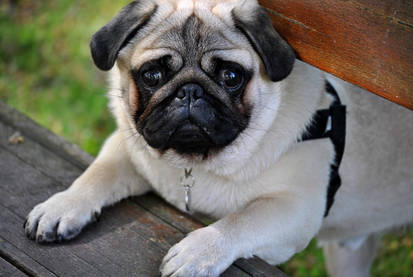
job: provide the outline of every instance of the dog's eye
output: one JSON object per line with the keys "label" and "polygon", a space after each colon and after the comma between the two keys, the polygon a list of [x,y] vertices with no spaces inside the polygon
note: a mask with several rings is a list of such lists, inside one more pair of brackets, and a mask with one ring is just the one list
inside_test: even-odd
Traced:
{"label": "dog's eye", "polygon": [[219,75],[220,79],[222,85],[231,90],[236,90],[240,88],[243,82],[243,75],[235,70],[228,69],[224,69],[222,70],[221,70]]}
{"label": "dog's eye", "polygon": [[150,70],[143,72],[142,77],[143,81],[146,85],[150,87],[154,87],[158,86],[162,78],[162,72],[158,70],[154,69],[155,70]]}

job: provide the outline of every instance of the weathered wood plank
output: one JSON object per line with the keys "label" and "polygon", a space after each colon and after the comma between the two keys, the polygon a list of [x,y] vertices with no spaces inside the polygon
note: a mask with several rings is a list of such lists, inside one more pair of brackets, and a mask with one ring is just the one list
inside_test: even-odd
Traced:
{"label": "weathered wood plank", "polygon": [[53,277],[57,276],[51,272],[37,262],[33,259],[2,238],[0,236],[0,255],[7,258],[10,262],[17,266],[26,272],[31,276]]}
{"label": "weathered wood plank", "polygon": [[25,215],[30,211],[30,208],[39,202],[41,198],[47,198],[46,194],[52,193],[59,188],[51,179],[43,175],[31,167],[27,165],[0,147],[0,168],[5,169],[0,172],[0,188],[2,192],[0,195],[0,236],[5,240],[40,263],[49,270],[55,273],[60,272],[60,275],[70,274],[80,276],[102,276],[103,273],[72,253],[69,249],[62,247],[39,245],[29,240],[24,236],[24,232],[22,227]]}
{"label": "weathered wood plank", "polygon": [[413,110],[413,1],[407,0],[397,0],[393,1],[383,0],[370,1],[366,0],[354,0],[350,1],[334,0],[260,0],[259,2],[268,9],[276,28],[285,39],[291,44],[298,54],[300,59],[381,96]]}
{"label": "weathered wood plank", "polygon": [[[0,189],[2,192],[0,195],[1,204],[4,206],[8,204],[7,208],[17,214],[24,215],[28,213],[32,207],[40,202],[45,200],[54,193],[65,188],[63,185],[44,175],[31,166],[25,163],[0,146],[0,169]],[[9,197],[6,197],[8,192]]]}
{"label": "weathered wood plank", "polygon": [[[0,214],[0,218],[4,219],[0,224],[0,235],[15,245],[20,242],[25,247],[20,250],[31,251],[29,256],[36,256],[36,260],[59,275],[67,274],[67,267],[81,259],[87,266],[81,264],[78,270],[85,274],[99,275],[98,272],[86,271],[90,266],[111,276],[115,276],[122,273],[123,276],[152,276],[156,273],[161,259],[171,244],[166,242],[163,248],[158,245],[162,242],[160,236],[153,233],[162,231],[168,239],[176,238],[176,241],[183,236],[171,227],[162,228],[159,219],[156,226],[160,229],[151,230],[154,226],[147,223],[156,222],[156,218],[134,204],[126,207],[124,203],[106,211],[100,224],[94,224],[77,239],[70,243],[59,245],[39,245],[25,238],[21,227],[24,217],[33,206],[33,202],[40,202],[39,198],[47,194],[51,195],[59,190],[59,186],[53,186],[53,180],[44,176],[34,169],[15,158],[5,151],[0,151],[0,167],[5,168],[6,166],[2,161],[7,161],[7,176],[0,173],[0,184],[11,184],[22,170],[28,177],[21,183],[14,183],[13,188],[2,188],[3,192],[0,196],[1,204],[6,209]],[[48,255],[55,257],[67,257],[61,259],[61,264],[49,263]],[[26,192],[27,187],[36,187],[35,192]],[[139,227],[134,226],[143,221],[147,224]],[[43,256],[36,252],[37,248],[44,251]],[[13,223],[6,223],[11,220],[12,213],[15,217]],[[145,250],[145,255],[138,255],[141,249]],[[151,235],[158,238],[151,241]],[[17,229],[11,231],[11,225]],[[26,199],[23,203],[19,197]],[[144,275],[139,275],[138,272],[144,272]],[[150,231],[144,232],[146,227]],[[20,216],[20,222],[16,222]],[[149,215],[146,219],[144,214]],[[26,201],[31,198],[35,200]],[[179,238],[173,235],[178,234]],[[71,273],[75,277],[75,272]]]}
{"label": "weathered wood plank", "polygon": [[234,266],[232,266],[229,268],[219,276],[222,277],[232,277],[230,276],[236,277],[240,277],[255,276],[246,273],[240,269]]}
{"label": "weathered wood plank", "polygon": [[0,277],[21,277],[28,276],[22,272],[12,265],[5,260],[0,257]]}
{"label": "weathered wood plank", "polygon": [[0,120],[8,125],[17,129],[25,136],[33,139],[45,148],[50,150],[65,160],[69,161],[80,168],[85,169],[93,161],[93,157],[81,149],[76,145],[67,141],[67,140],[54,134],[12,108],[0,100]]}
{"label": "weathered wood plank", "polygon": [[252,258],[247,260],[245,259],[240,259],[235,262],[236,265],[241,268],[246,272],[252,275],[253,276],[274,277],[287,277],[287,275],[280,271],[276,272],[273,271],[274,267],[266,263],[258,258]]}
{"label": "weathered wood plank", "polygon": [[62,185],[69,186],[83,171],[82,169],[63,159],[48,149],[45,148],[30,138],[23,136],[24,140],[22,144],[10,145],[8,138],[11,137],[17,130],[5,124],[0,121],[0,134],[2,134],[2,138],[0,140],[0,146],[12,153],[26,163],[29,164],[47,176],[51,176]]}
{"label": "weathered wood plank", "polygon": [[188,233],[196,229],[204,227],[204,225],[188,215],[180,212],[176,209],[168,204],[163,203],[163,202],[160,198],[153,194],[148,194],[143,196],[137,197],[133,197],[132,200],[139,205],[143,207],[163,220],[169,224],[180,230],[184,233]]}
{"label": "weathered wood plank", "polygon": [[38,245],[24,237],[21,225],[23,220],[1,205],[0,206],[0,236],[9,243],[15,245],[20,250],[34,259],[49,270],[61,276],[108,276],[90,265],[69,251],[62,248],[53,247],[42,245]]}

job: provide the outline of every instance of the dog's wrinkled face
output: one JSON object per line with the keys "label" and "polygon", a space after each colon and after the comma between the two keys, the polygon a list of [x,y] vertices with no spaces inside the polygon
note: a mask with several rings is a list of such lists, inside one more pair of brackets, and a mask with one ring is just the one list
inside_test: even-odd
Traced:
{"label": "dog's wrinkled face", "polygon": [[144,137],[149,145],[160,150],[175,149],[178,153],[187,154],[208,154],[209,150],[221,148],[231,143],[248,124],[249,109],[248,104],[243,101],[244,90],[251,76],[250,69],[246,68],[234,61],[226,60],[216,57],[205,57],[208,52],[216,51],[218,47],[232,47],[220,34],[204,25],[196,16],[192,15],[180,26],[174,27],[169,31],[158,38],[153,45],[155,49],[174,49],[166,54],[146,62],[138,68],[131,71],[134,83],[138,92],[138,106],[134,117],[139,131]]}
{"label": "dog's wrinkled face", "polygon": [[[182,156],[200,156],[205,159],[212,152],[218,152],[230,144],[248,127],[254,103],[250,98],[254,88],[250,84],[251,79],[256,75],[274,82],[283,79],[290,73],[294,59],[293,52],[274,30],[268,17],[255,1],[241,1],[243,6],[237,6],[239,1],[199,1],[173,0],[165,1],[148,0],[134,2],[127,6],[109,23],[93,36],[91,43],[92,55],[97,66],[104,70],[110,69],[117,60],[124,79],[127,103],[136,128],[150,146],[162,152],[172,149]],[[266,76],[260,76],[260,69],[256,64],[264,64]],[[258,63],[254,60],[257,53],[262,60]]]}

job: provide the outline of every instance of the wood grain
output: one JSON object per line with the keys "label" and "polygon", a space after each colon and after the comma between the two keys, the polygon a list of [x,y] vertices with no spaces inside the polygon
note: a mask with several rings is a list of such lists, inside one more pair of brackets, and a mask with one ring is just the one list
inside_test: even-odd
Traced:
{"label": "wood grain", "polygon": [[0,237],[0,255],[9,261],[14,265],[25,272],[30,276],[54,277],[57,276],[38,263],[32,258],[5,240]]}
{"label": "wood grain", "polygon": [[259,0],[261,4],[267,8],[275,27],[284,38],[290,43],[297,53],[300,59],[321,69],[408,108],[413,109],[413,1],[409,0],[295,0]]}
{"label": "wood grain", "polygon": [[5,260],[0,257],[0,276],[9,277],[23,277],[28,276],[22,272],[15,267],[10,264]]}

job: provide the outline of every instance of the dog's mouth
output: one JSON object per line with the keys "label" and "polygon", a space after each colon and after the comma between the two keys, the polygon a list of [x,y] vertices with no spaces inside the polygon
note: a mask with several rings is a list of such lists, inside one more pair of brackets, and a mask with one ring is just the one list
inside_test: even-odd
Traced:
{"label": "dog's mouth", "polygon": [[233,120],[228,111],[221,107],[217,109],[213,108],[210,104],[205,101],[196,104],[190,110],[185,107],[174,107],[171,103],[158,106],[146,117],[138,122],[138,131],[142,134],[148,145],[162,152],[171,149],[182,155],[202,155],[205,159],[210,152],[221,149],[231,143],[246,126],[246,124],[239,124],[239,121]]}
{"label": "dog's mouth", "polygon": [[227,128],[235,130],[229,134],[221,132],[217,136],[214,131],[208,130],[208,128],[199,124],[188,118],[177,124],[172,121],[167,124],[162,125],[159,129],[154,130],[153,127],[148,124],[142,128],[142,134],[146,141],[150,146],[163,152],[169,149],[174,149],[178,154],[185,155],[202,155],[205,159],[211,150],[216,150],[228,144],[233,140],[234,140],[238,133],[238,128]]}
{"label": "dog's mouth", "polygon": [[207,155],[210,148],[214,147],[213,141],[203,129],[190,121],[191,120],[186,120],[182,125],[178,127],[175,131],[170,137],[167,143],[167,148],[175,149],[178,153],[183,154],[198,154]]}

